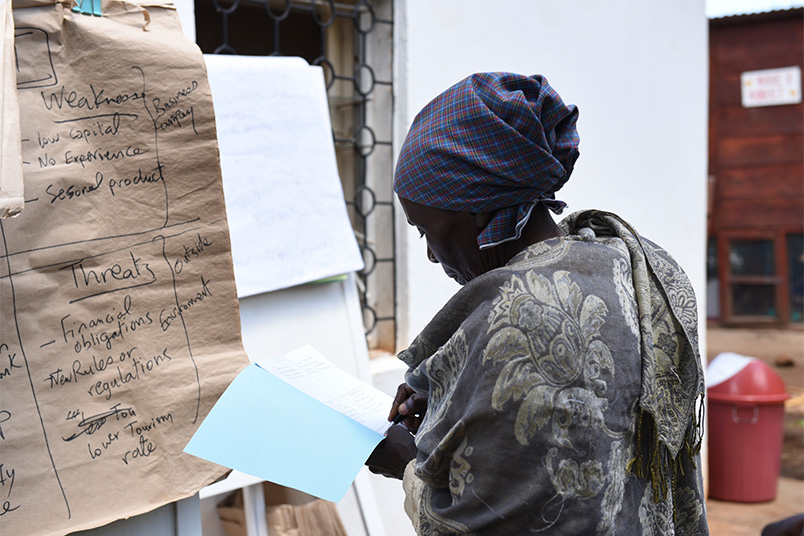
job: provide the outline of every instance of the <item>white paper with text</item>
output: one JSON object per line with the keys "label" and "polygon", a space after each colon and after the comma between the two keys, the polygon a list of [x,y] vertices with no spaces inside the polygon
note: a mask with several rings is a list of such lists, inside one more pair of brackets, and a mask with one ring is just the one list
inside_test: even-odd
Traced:
{"label": "white paper with text", "polygon": [[287,354],[258,361],[257,365],[273,374],[297,389],[380,434],[384,434],[390,425],[387,419],[393,401],[392,397],[337,367],[313,347],[307,345]]}
{"label": "white paper with text", "polygon": [[363,263],[348,216],[337,168],[323,69],[308,65],[302,58],[290,58],[205,55],[215,110],[224,187],[238,294],[243,297],[360,270]]}

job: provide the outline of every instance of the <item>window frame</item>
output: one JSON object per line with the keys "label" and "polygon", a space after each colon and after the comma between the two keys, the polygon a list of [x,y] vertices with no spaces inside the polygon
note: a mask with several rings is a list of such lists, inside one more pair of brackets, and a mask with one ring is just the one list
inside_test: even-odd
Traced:
{"label": "window frame", "polygon": [[[718,276],[720,280],[720,305],[721,323],[725,325],[740,326],[760,325],[765,326],[787,326],[793,324],[791,317],[790,286],[788,270],[787,235],[801,233],[800,229],[785,228],[771,231],[755,230],[746,230],[717,233]],[[733,241],[762,241],[772,242],[775,274],[769,276],[753,275],[732,275],[729,257]],[[756,315],[739,315],[734,313],[732,287],[737,284],[762,284],[773,285],[776,316],[772,317]]]}

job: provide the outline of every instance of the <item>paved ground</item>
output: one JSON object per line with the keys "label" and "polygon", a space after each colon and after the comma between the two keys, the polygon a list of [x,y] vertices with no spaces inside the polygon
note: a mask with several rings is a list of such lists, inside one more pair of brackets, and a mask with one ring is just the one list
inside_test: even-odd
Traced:
{"label": "paved ground", "polygon": [[775,501],[764,503],[736,503],[713,500],[707,500],[707,512],[710,531],[710,536],[759,536],[763,527],[770,523],[804,511],[804,481],[790,478],[780,478],[777,490],[777,495]]}

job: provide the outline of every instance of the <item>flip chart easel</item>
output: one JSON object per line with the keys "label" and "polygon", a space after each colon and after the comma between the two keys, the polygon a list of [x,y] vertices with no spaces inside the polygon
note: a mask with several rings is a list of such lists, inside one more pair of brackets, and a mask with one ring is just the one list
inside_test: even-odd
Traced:
{"label": "flip chart easel", "polygon": [[118,536],[122,534],[135,536],[143,535],[202,536],[202,528],[199,495],[165,505],[148,513],[127,519],[119,520],[104,526],[81,532],[79,536]]}
{"label": "flip chart easel", "polygon": [[[206,55],[205,59],[215,108],[228,217],[231,231],[234,268],[240,302],[242,341],[251,361],[283,354],[309,343],[324,354],[337,366],[366,381],[371,381],[363,322],[353,272],[363,265],[347,216],[337,171],[323,71],[299,58],[277,58]],[[350,535],[385,535],[365,468],[338,507]],[[243,488],[248,535],[267,535],[262,481],[235,471],[230,477],[201,491],[201,498],[206,504],[233,490]],[[298,283],[345,273],[350,274],[325,283]],[[255,241],[255,228],[261,236]]]}

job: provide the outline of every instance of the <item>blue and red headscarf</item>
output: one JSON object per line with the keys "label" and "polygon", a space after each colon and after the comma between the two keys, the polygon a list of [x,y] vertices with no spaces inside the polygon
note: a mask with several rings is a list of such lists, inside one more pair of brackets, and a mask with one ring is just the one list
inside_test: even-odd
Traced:
{"label": "blue and red headscarf", "polygon": [[500,72],[474,74],[453,86],[430,102],[415,118],[401,150],[395,173],[394,190],[400,197],[427,206],[456,211],[495,212],[493,219],[477,238],[481,249],[519,238],[535,204],[542,202],[559,214],[567,204],[555,199],[555,193],[568,180],[579,153],[579,138],[576,127],[578,111],[574,105],[566,105],[544,77],[537,75],[529,76]]}

